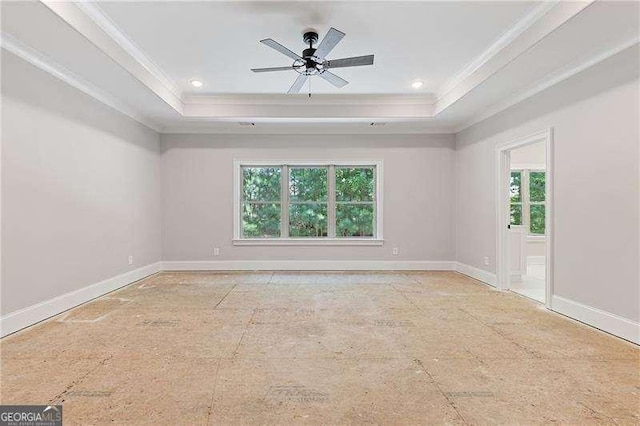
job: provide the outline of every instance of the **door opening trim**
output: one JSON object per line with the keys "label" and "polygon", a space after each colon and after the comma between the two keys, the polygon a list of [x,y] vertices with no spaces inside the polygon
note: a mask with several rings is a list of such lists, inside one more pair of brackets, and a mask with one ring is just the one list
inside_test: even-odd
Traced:
{"label": "door opening trim", "polygon": [[509,194],[510,154],[511,150],[535,143],[544,142],[546,151],[545,206],[546,257],[545,272],[545,307],[552,310],[553,282],[553,265],[554,261],[553,252],[553,226],[554,222],[553,217],[553,129],[549,128],[524,137],[496,146],[496,203],[497,207],[496,223],[497,227],[496,238],[497,255],[496,260],[496,287],[501,290],[509,290],[510,284],[508,231],[509,219]]}

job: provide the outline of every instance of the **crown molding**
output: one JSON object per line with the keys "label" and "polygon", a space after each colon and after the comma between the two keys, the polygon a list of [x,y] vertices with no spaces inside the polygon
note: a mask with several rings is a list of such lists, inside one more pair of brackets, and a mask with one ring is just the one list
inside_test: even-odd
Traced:
{"label": "crown molding", "polygon": [[153,61],[144,53],[126,33],[119,28],[113,20],[106,15],[97,2],[93,1],[82,0],[76,2],[76,5],[88,16],[107,34],[112,38],[130,55],[146,68],[147,71],[160,81],[178,98],[182,98],[182,91],[176,83]]}
{"label": "crown molding", "polygon": [[503,49],[515,40],[534,24],[540,20],[545,14],[555,7],[560,0],[550,0],[542,3],[535,7],[514,25],[504,33],[492,44],[484,51],[466,65],[450,79],[443,84],[438,90],[436,99],[442,98],[465,80],[470,77],[484,65],[497,55]]}
{"label": "crown molding", "polygon": [[476,60],[472,64],[478,61],[477,66],[466,66],[471,71],[467,71],[468,75],[462,74],[446,92],[442,92],[437,99],[436,104],[435,117],[439,114],[463,98],[485,81],[502,70],[506,66],[528,51],[548,35],[565,24],[593,3],[595,0],[587,0],[578,2],[570,2],[558,1],[547,7],[542,6],[527,17],[504,35],[505,40],[499,40]]}
{"label": "crown molding", "polygon": [[350,123],[350,126],[333,125],[327,126],[309,124],[303,125],[287,123],[287,126],[271,126],[267,123],[257,122],[255,126],[241,126],[237,122],[219,123],[206,122],[198,126],[191,124],[168,125],[162,128],[161,134],[205,134],[266,135],[392,135],[453,134],[453,129],[444,126],[434,127],[406,126],[402,127],[382,126],[371,126],[367,123]]}
{"label": "crown molding", "polygon": [[261,119],[289,119],[293,120],[328,119],[339,121],[343,119],[373,121],[389,119],[425,119],[432,118],[435,107],[432,96],[418,95],[316,95],[310,97],[303,95],[264,95],[239,95],[191,96],[185,99],[184,104],[183,117],[195,119],[199,118],[241,121],[253,121]]}
{"label": "crown molding", "polygon": [[522,90],[515,93],[509,98],[490,107],[454,129],[455,134],[460,132],[497,114],[549,88],[562,82],[599,63],[604,61],[613,56],[637,45],[640,44],[640,37],[635,37],[631,39],[579,64],[574,64],[555,71],[542,79]]}
{"label": "crown molding", "polygon": [[328,103],[320,104],[306,104],[302,109],[300,104],[289,104],[285,103],[271,104],[249,104],[245,103],[237,104],[208,102],[210,103],[186,103],[183,112],[183,117],[188,118],[219,119],[237,118],[254,119],[262,118],[281,119],[285,118],[296,119],[365,119],[374,121],[382,119],[425,119],[433,117],[434,105],[430,104],[388,104],[383,102],[375,103],[353,104]]}
{"label": "crown molding", "polygon": [[45,55],[21,42],[11,35],[4,33],[0,33],[0,47],[5,50],[19,57],[42,70],[119,112],[155,131],[160,132],[160,127],[156,123],[143,116],[137,111],[108,93],[86,81],[61,65],[58,64]]}
{"label": "crown molding", "polygon": [[209,104],[232,105],[353,105],[373,105],[377,104],[394,105],[435,105],[435,95],[429,93],[420,95],[406,94],[315,94],[310,97],[306,94],[243,94],[191,95],[183,97],[184,104],[196,105]]}
{"label": "crown molding", "polygon": [[[157,96],[181,115],[184,107],[181,97],[173,92],[177,89],[172,85],[167,85],[165,79],[149,70],[148,66],[151,66],[149,62],[141,62],[143,57],[133,56],[135,52],[134,47],[125,43],[126,37],[121,34],[115,39],[113,33],[106,32],[97,22],[101,18],[93,18],[86,13],[96,13],[96,9],[87,6],[82,7],[73,2],[61,2],[50,0],[39,0],[49,9],[78,33],[83,36],[110,58],[148,88]],[[101,24],[111,31],[116,31],[115,27],[109,27],[106,21],[102,19]]]}

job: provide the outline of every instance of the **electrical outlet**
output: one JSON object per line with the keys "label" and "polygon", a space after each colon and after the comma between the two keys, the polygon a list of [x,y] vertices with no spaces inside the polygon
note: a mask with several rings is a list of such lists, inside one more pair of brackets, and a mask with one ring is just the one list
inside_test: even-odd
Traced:
{"label": "electrical outlet", "polygon": [[213,250],[214,257],[215,256],[219,256],[220,254],[220,248],[216,247]]}
{"label": "electrical outlet", "polygon": [[393,247],[392,250],[392,255],[399,255],[399,248],[395,247]]}
{"label": "electrical outlet", "polygon": [[131,255],[129,255],[128,260],[128,264],[131,265],[133,264],[133,256]]}
{"label": "electrical outlet", "polygon": [[490,262],[490,258],[487,256],[485,256],[484,259],[484,265],[487,266],[488,266]]}

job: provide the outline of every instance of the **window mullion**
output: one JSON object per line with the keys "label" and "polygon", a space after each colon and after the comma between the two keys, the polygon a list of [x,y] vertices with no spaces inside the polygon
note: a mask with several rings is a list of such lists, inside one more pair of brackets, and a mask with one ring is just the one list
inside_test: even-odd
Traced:
{"label": "window mullion", "polygon": [[336,187],[335,180],[335,165],[329,165],[328,167],[327,186],[328,184],[327,193],[327,201],[328,205],[327,208],[328,214],[327,221],[328,219],[327,232],[328,238],[336,238],[336,212],[335,191]]}
{"label": "window mullion", "polygon": [[373,225],[372,223],[373,231],[373,238],[379,238],[378,231],[378,197],[380,196],[377,189],[378,187],[378,170],[377,166],[373,168],[373,185],[374,191],[373,196],[374,194],[373,203]]}
{"label": "window mullion", "polygon": [[245,204],[244,193],[245,195],[244,186],[244,167],[239,166],[238,176],[239,180],[239,186],[238,188],[239,192],[238,196],[239,202],[239,206],[238,210],[236,214],[236,218],[238,225],[237,234],[240,238],[244,238],[244,232],[243,219]]}
{"label": "window mullion", "polygon": [[280,195],[281,204],[280,236],[282,238],[289,238],[289,169],[288,165],[282,165],[281,168],[281,197]]}
{"label": "window mullion", "polygon": [[530,234],[530,211],[531,205],[530,201],[529,180],[529,170],[522,170],[522,190],[522,202],[523,200],[522,212],[523,220],[522,218],[523,225],[526,231],[526,234]]}

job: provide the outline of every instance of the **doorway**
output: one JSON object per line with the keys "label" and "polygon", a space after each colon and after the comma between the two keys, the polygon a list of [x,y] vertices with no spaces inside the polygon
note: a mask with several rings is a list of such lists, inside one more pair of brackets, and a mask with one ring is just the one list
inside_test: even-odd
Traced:
{"label": "doorway", "polygon": [[550,309],[552,293],[552,212],[551,208],[552,182],[551,163],[552,135],[550,129],[498,146],[497,151],[498,163],[498,228],[497,285],[499,289],[512,291],[544,304]]}

